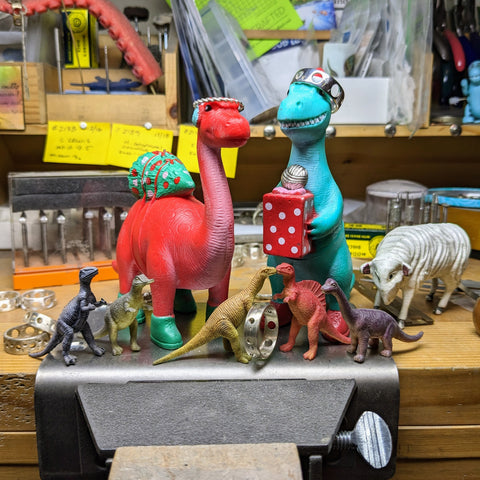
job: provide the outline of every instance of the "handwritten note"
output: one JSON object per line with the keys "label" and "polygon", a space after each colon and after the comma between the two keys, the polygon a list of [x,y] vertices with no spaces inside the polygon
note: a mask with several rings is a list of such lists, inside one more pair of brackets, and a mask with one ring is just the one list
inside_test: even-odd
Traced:
{"label": "handwritten note", "polygon": [[2,65],[0,68],[0,129],[5,130],[24,130],[25,128],[23,103],[22,74],[21,66],[6,66]]}
{"label": "handwritten note", "polygon": [[48,129],[45,149],[43,158],[43,162],[97,165],[105,165],[110,137],[110,123],[49,121],[48,125]]}
{"label": "handwritten note", "polygon": [[[181,125],[179,129],[179,134],[177,152],[177,156],[184,164],[189,171],[195,173],[199,173],[199,168],[197,154],[197,128],[189,125]],[[238,152],[238,148],[224,148],[221,153],[226,176],[233,179],[235,177]]]}
{"label": "handwritten note", "polygon": [[141,155],[148,152],[165,150],[171,151],[173,144],[173,132],[168,130],[154,129],[148,130],[144,127],[119,124],[113,124],[112,128],[110,144],[108,149],[107,164],[114,165],[119,167],[130,168],[134,161]]}

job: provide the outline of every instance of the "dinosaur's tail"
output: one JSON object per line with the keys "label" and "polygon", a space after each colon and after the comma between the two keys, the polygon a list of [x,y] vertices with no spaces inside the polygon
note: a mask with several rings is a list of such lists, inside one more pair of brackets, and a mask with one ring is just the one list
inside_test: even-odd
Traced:
{"label": "dinosaur's tail", "polygon": [[109,333],[108,330],[108,328],[106,324],[104,324],[100,331],[94,333],[94,338],[97,339],[101,338],[105,336]]}
{"label": "dinosaur's tail", "polygon": [[421,338],[423,337],[423,331],[421,331],[415,335],[409,335],[399,328],[397,333],[395,336],[395,338],[404,342],[413,342],[417,341]]}
{"label": "dinosaur's tail", "polygon": [[181,347],[167,355],[158,359],[153,362],[153,365],[155,365],[167,362],[187,353],[219,337],[219,335],[213,336],[211,338],[207,335],[205,335],[203,328],[205,328],[205,324],[202,328],[194,337]]}
{"label": "dinosaur's tail", "polygon": [[50,352],[60,343],[62,339],[60,335],[54,334],[47,345],[46,346],[42,351],[33,353],[29,353],[29,356],[33,358],[38,358]]}

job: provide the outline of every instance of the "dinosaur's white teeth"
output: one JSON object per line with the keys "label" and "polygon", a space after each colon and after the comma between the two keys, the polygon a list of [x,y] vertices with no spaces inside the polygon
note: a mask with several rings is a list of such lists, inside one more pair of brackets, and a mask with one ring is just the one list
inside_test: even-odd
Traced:
{"label": "dinosaur's white teeth", "polygon": [[315,125],[321,123],[324,119],[326,115],[325,113],[323,114],[318,116],[312,119],[300,121],[294,121],[282,122],[281,120],[280,124],[281,128],[298,128],[306,126]]}

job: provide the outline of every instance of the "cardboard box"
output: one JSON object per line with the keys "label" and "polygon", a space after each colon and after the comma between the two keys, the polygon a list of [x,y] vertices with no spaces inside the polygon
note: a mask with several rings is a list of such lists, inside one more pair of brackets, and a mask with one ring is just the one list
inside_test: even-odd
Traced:
{"label": "cardboard box", "polygon": [[346,77],[337,79],[345,92],[345,99],[340,109],[331,116],[331,124],[385,124],[389,122],[388,113],[388,99],[390,79],[377,77],[360,78],[354,77]]}
{"label": "cardboard box", "polygon": [[64,47],[64,68],[94,68],[98,67],[98,31],[96,18],[86,9],[67,9],[62,12]]}
{"label": "cardboard box", "polygon": [[345,231],[346,241],[352,257],[361,258],[371,258],[375,257],[376,251],[379,244],[383,239],[385,235],[385,227],[381,225],[369,224],[359,224],[345,223]]}

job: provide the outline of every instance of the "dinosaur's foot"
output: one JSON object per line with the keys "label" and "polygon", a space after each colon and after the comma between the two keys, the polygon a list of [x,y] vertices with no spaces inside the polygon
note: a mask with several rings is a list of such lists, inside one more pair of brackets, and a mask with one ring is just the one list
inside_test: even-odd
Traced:
{"label": "dinosaur's foot", "polygon": [[358,363],[363,363],[365,360],[365,355],[359,354],[358,354],[354,356],[354,361]]}
{"label": "dinosaur's foot", "polygon": [[185,289],[177,289],[175,294],[174,305],[174,311],[180,313],[195,313],[197,310],[197,306],[191,290]]}
{"label": "dinosaur's foot", "polygon": [[381,355],[385,357],[391,357],[392,355],[392,350],[389,349],[385,349],[381,351],[380,354]]}
{"label": "dinosaur's foot", "polygon": [[288,352],[292,350],[295,344],[294,342],[292,343],[288,343],[290,342],[283,344],[280,347],[279,345],[279,350],[283,352]]}
{"label": "dinosaur's foot", "polygon": [[173,316],[158,317],[153,314],[151,315],[150,338],[154,343],[162,348],[172,350],[179,348],[183,343],[181,335],[176,326],[175,317]]}
{"label": "dinosaur's foot", "polygon": [[[343,336],[349,336],[349,328],[344,319],[340,311],[332,310],[327,310],[327,321],[330,326],[339,333]],[[327,340],[332,343],[342,343],[337,340],[331,336],[322,332],[322,336]]]}
{"label": "dinosaur's foot", "polygon": [[317,348],[313,348],[311,349],[310,349],[302,355],[305,360],[314,360],[317,354]]}
{"label": "dinosaur's foot", "polygon": [[77,357],[73,355],[68,354],[64,354],[63,356],[65,364],[65,365],[69,366],[71,365],[75,365],[77,361]]}

